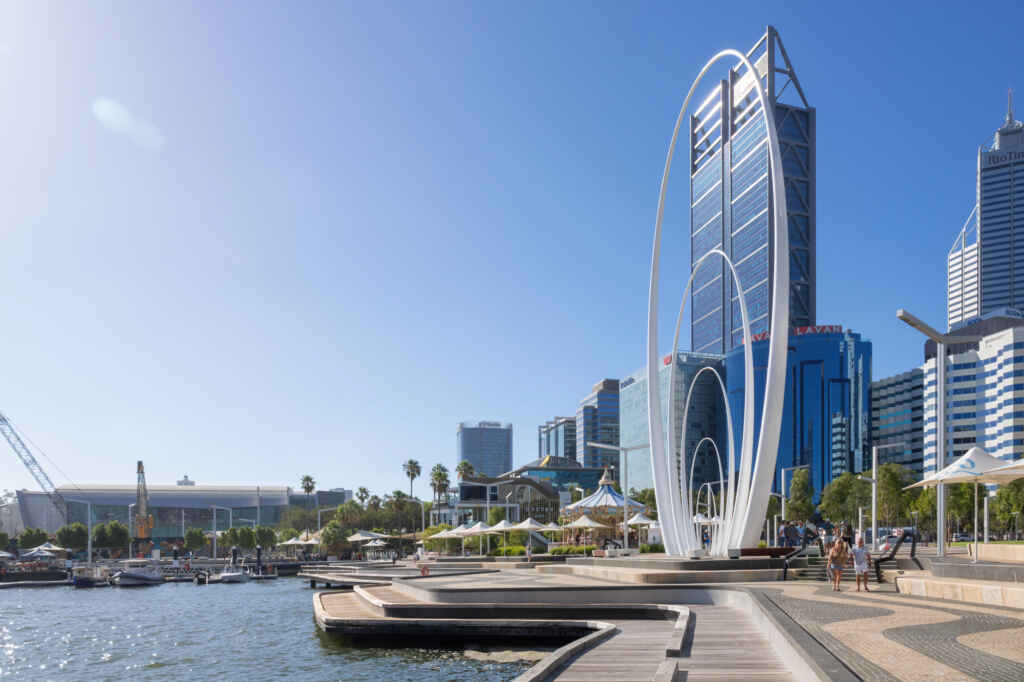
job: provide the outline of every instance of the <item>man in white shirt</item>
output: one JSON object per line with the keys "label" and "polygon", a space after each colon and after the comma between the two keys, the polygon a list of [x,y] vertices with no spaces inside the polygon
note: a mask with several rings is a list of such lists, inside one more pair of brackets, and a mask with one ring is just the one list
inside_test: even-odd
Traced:
{"label": "man in white shirt", "polygon": [[871,561],[871,557],[868,549],[864,544],[864,540],[863,536],[858,536],[856,545],[851,551],[854,563],[857,591],[860,591],[861,580],[863,579],[865,592],[869,591],[868,586],[868,572]]}

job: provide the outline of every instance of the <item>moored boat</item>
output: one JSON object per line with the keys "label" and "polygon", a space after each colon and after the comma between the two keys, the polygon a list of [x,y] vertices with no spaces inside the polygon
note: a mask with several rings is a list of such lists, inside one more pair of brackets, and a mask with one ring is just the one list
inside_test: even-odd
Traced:
{"label": "moored boat", "polygon": [[115,576],[114,581],[118,586],[125,587],[145,586],[163,584],[165,580],[163,572],[159,565],[141,561],[125,561],[125,568]]}
{"label": "moored boat", "polygon": [[111,574],[109,569],[105,566],[79,566],[72,569],[72,582],[75,588],[103,587],[110,586],[111,582]]}

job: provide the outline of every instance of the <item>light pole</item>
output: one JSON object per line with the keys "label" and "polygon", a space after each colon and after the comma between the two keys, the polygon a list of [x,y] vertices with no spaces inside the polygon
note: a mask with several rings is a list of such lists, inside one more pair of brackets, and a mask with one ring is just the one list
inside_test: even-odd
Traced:
{"label": "light pole", "polygon": [[778,523],[780,516],[779,514],[774,514],[773,531],[773,542],[772,546],[778,547]]}
{"label": "light pole", "polygon": [[587,442],[587,446],[603,449],[616,451],[620,453],[622,458],[622,479],[621,486],[623,493],[623,548],[628,550],[628,514],[629,510],[628,503],[628,454],[630,451],[648,448],[649,444],[639,444],[627,446],[615,446],[593,442]]}
{"label": "light pole", "polygon": [[1011,513],[1013,514],[1015,520],[1014,527],[1014,540],[1019,540],[1018,518],[1021,511],[1016,511]]}
{"label": "light pole", "polygon": [[919,511],[910,511],[913,518],[913,529],[915,542],[918,537],[918,521]]}
{"label": "light pole", "polygon": [[781,498],[781,514],[784,521],[786,520],[786,471],[794,471],[799,469],[810,468],[807,464],[783,468],[781,470],[781,485],[782,489]]}
{"label": "light pole", "polygon": [[866,480],[871,482],[872,486],[872,540],[871,547],[877,551],[878,547],[877,522],[878,492],[878,453],[880,449],[905,446],[905,442],[899,442],[872,447],[872,477],[858,475],[858,480]]}
{"label": "light pole", "polygon": [[858,535],[863,538],[863,517],[864,507],[858,507]]}
{"label": "light pole", "polygon": [[[968,343],[980,340],[981,336],[967,336],[942,334],[904,309],[899,309],[896,314],[898,318],[936,342],[936,457],[935,472],[941,471],[946,466],[946,368],[947,346],[952,343]],[[945,485],[939,482],[936,489],[936,501],[937,505],[936,522],[937,529],[936,556],[941,557],[945,555]]]}

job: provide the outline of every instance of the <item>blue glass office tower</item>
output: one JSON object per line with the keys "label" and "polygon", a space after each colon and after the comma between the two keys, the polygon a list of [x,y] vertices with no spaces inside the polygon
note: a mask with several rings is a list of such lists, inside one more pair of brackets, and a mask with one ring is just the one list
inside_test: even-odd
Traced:
{"label": "blue glass office tower", "polygon": [[[685,447],[686,457],[682,457],[678,442],[674,443],[673,451],[688,476],[697,444],[705,437],[711,437],[719,449],[723,466],[727,467],[727,430],[721,388],[713,375],[705,371],[694,385],[694,393],[691,399]],[[624,446],[648,443],[647,369],[640,369],[620,382],[620,438]],[[675,410],[673,417],[675,433],[681,432],[687,390],[697,372],[704,367],[712,367],[724,376],[723,357],[696,353],[677,352],[675,383],[673,387]],[[628,453],[628,485],[630,489],[653,488],[650,449],[644,448]],[[707,481],[718,481],[719,472],[713,449],[706,444],[700,448],[694,474],[695,487]],[[671,371],[671,356],[665,355],[659,370],[662,411],[667,434],[669,387]]]}
{"label": "blue glass office tower", "polygon": [[555,417],[554,419],[538,427],[538,459],[551,456],[576,460],[576,420],[572,417]]}
{"label": "blue glass office tower", "polygon": [[[739,70],[731,70],[694,111],[689,126],[691,190],[691,267],[713,248],[724,250],[736,266],[746,299],[753,334],[770,329],[770,297],[773,259],[772,222],[767,134],[753,79]],[[790,248],[790,322],[794,327],[814,325],[816,316],[815,283],[815,177],[815,109],[810,107],[777,32],[771,26],[747,55],[760,75],[778,128],[785,180]],[[722,354],[742,343],[741,314],[733,278],[723,260],[712,257],[695,278],[691,304],[691,345],[692,351]]]}
{"label": "blue glass office tower", "polygon": [[582,452],[584,467],[616,467],[616,478],[618,478],[618,468],[619,454],[615,451],[587,446],[587,442],[595,442],[614,446],[620,446],[619,397],[619,381],[615,379],[604,379],[596,384],[589,395],[580,402],[576,416],[577,458]]}
{"label": "blue glass office tower", "polygon": [[980,314],[984,315],[1002,308],[1024,308],[1024,125],[1015,119],[1010,99],[1005,123],[995,134],[992,146],[978,152],[977,194],[978,204],[978,240],[980,247]]}
{"label": "blue glass office tower", "polygon": [[467,422],[461,423],[457,430],[457,461],[468,461],[472,464],[476,474],[481,476],[496,477],[513,469],[512,442],[512,424],[482,421],[476,424]]}
{"label": "blue glass office tower", "polygon": [[[804,465],[809,466],[816,500],[826,484],[845,471],[860,472],[870,467],[871,423],[871,367],[872,345],[858,334],[831,326],[792,328],[787,351],[787,378],[780,439],[773,491],[781,490],[781,469]],[[744,387],[743,350],[741,345],[726,355],[726,378],[730,407],[734,421],[734,446],[739,450],[742,431]],[[766,338],[754,342],[752,347],[755,389],[755,448],[759,434],[769,342]],[[792,475],[786,474],[787,488]]]}

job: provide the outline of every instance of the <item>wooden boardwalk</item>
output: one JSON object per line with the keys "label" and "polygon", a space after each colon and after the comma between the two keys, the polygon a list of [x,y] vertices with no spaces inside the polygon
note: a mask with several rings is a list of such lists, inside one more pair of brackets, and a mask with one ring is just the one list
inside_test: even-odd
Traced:
{"label": "wooden boardwalk", "polygon": [[674,627],[674,620],[615,620],[619,631],[607,640],[571,659],[551,677],[562,682],[596,682],[600,680],[614,680],[618,682],[651,681],[665,657],[665,651]]}
{"label": "wooden boardwalk", "polygon": [[744,610],[724,606],[690,605],[695,618],[695,627],[689,656],[678,659],[679,670],[687,672],[686,681],[757,680],[783,681],[796,679],[764,634]]}

